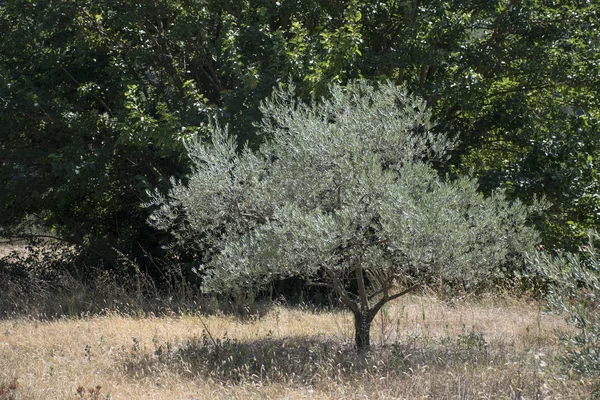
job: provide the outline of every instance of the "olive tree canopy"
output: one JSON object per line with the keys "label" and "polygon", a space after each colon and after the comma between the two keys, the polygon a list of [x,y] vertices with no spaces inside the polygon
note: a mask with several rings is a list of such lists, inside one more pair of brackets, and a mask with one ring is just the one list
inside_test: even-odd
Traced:
{"label": "olive tree canopy", "polygon": [[476,182],[468,177],[449,182],[440,178],[429,163],[442,160],[452,144],[443,136],[433,134],[425,102],[390,83],[373,88],[362,81],[345,86],[331,86],[329,98],[307,104],[296,101],[292,89],[280,89],[262,105],[263,120],[259,127],[266,141],[258,151],[237,148],[236,140],[217,124],[212,127],[212,142],[208,144],[196,139],[187,144],[194,169],[186,183],[173,182],[173,188],[166,197],[155,194],[153,203],[157,208],[150,220],[153,226],[173,232],[183,242],[197,246],[203,257],[203,290],[213,292],[231,292],[292,276],[304,276],[310,284],[329,286],[355,316],[356,342],[358,348],[369,347],[369,327],[375,315],[385,303],[404,294],[424,280],[433,277],[479,280],[493,275],[498,268],[517,259],[536,242],[536,233],[526,225],[527,209],[523,204],[507,202],[501,191],[485,197],[479,193]]}

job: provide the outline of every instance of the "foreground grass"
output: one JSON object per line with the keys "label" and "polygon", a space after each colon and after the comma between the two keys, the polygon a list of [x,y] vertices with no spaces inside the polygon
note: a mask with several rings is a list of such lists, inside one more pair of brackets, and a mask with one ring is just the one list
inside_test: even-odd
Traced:
{"label": "foreground grass", "polygon": [[382,312],[373,325],[373,351],[358,355],[352,348],[353,323],[350,314],[342,312],[316,312],[275,306],[264,316],[242,320],[226,316],[192,316],[136,319],[117,315],[47,321],[16,319],[0,321],[0,399],[206,399],[219,398],[260,399],[269,398],[302,399],[487,399],[579,399],[590,398],[591,383],[560,377],[554,356],[557,346],[557,329],[565,329],[561,319],[541,313],[537,304],[506,300],[480,299],[475,302],[446,303],[433,298],[415,296],[400,300]]}

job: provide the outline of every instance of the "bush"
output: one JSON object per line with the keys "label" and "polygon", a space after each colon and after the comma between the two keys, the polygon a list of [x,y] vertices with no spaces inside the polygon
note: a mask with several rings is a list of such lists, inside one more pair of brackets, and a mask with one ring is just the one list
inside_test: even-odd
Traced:
{"label": "bush", "polygon": [[600,234],[596,232],[590,232],[588,245],[581,247],[579,253],[560,253],[555,255],[539,252],[531,260],[536,270],[547,282],[547,299],[550,306],[555,310],[560,310],[566,312],[568,322],[577,329],[575,333],[563,335],[562,340],[564,351],[561,357],[566,368],[571,372],[587,376],[600,377],[600,254],[595,246],[600,242]]}

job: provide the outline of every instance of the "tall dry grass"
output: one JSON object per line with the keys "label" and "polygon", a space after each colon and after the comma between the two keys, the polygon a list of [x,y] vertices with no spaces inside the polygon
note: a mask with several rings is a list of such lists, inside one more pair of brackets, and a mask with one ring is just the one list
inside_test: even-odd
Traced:
{"label": "tall dry grass", "polygon": [[214,310],[223,305],[202,295],[183,278],[182,265],[171,262],[156,267],[164,275],[160,290],[155,280],[148,273],[142,272],[137,264],[125,258],[119,260],[119,270],[110,270],[97,265],[90,266],[80,260],[75,267],[75,261],[79,255],[78,249],[61,243],[41,240],[26,242],[10,242],[0,239],[0,318],[13,318],[25,315],[44,320],[65,317],[77,317],[85,315],[95,315],[113,312],[134,315],[173,313],[194,311],[201,305],[205,309],[212,305]]}
{"label": "tall dry grass", "polygon": [[226,315],[134,318],[116,314],[93,317],[47,321],[19,318],[0,321],[0,399],[297,399],[586,399],[591,397],[592,383],[565,377],[557,372],[554,357],[557,347],[556,330],[566,329],[561,318],[542,313],[536,303],[508,299],[486,298],[461,302],[445,302],[429,296],[414,296],[401,299],[385,309],[378,317],[372,331],[374,347],[369,353],[358,353],[352,348],[353,322],[349,313],[293,309],[275,304],[268,313],[242,320]]}

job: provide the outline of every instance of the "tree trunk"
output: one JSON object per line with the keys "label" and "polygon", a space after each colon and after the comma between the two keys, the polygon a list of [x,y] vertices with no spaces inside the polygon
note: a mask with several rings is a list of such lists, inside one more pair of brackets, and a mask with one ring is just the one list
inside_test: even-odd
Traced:
{"label": "tree trunk", "polygon": [[355,323],[355,343],[358,350],[367,350],[370,346],[370,330],[372,318],[367,311],[362,313],[354,313]]}

